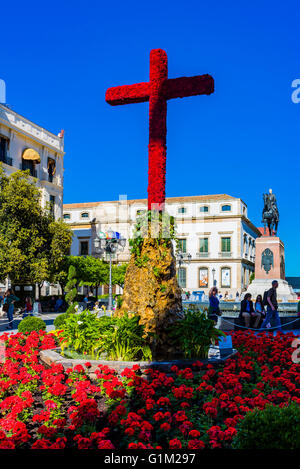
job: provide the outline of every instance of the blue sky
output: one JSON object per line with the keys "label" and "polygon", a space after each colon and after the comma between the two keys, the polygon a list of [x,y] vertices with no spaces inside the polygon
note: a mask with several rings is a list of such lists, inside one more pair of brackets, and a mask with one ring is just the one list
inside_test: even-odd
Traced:
{"label": "blue sky", "polygon": [[168,103],[168,124],[167,196],[225,193],[242,198],[248,205],[249,218],[260,226],[262,206],[262,193],[272,187],[277,196],[281,217],[279,233],[286,246],[287,275],[300,275],[300,259],[299,240],[300,220],[298,215],[300,106],[291,101],[292,81],[300,77],[299,52],[299,4],[295,1],[278,2],[264,1],[243,2],[218,0],[211,2],[173,0],[144,2],[138,1],[78,1],[25,2],[17,0],[10,5],[6,2],[1,4],[1,58],[0,75],[7,83],[7,102],[18,112],[55,133],[65,128],[65,203],[117,199],[119,194],[127,194],[129,198],[146,198],[147,177],[148,104],[111,107],[104,101],[106,87],[149,80],[149,50],[160,47],[166,50],[169,58],[169,77],[176,77],[209,73],[215,78],[215,91],[213,95],[174,100]]}

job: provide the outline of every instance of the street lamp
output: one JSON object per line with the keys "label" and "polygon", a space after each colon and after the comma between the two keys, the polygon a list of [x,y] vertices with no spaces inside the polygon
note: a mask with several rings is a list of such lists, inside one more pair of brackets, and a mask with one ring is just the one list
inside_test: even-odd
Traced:
{"label": "street lamp", "polygon": [[121,236],[119,232],[114,232],[110,227],[107,232],[103,232],[99,231],[94,241],[94,248],[96,253],[101,255],[105,253],[109,255],[109,294],[108,311],[112,312],[112,303],[113,305],[112,296],[112,255],[116,253],[119,250],[124,250],[126,243],[126,239]]}
{"label": "street lamp", "polygon": [[192,256],[189,252],[188,254],[181,252],[183,251],[178,251],[176,255],[176,259],[179,265],[178,270],[179,286],[182,288],[180,284],[180,276],[179,272],[182,264],[186,262],[187,263],[189,264],[191,262]]}
{"label": "street lamp", "polygon": [[192,259],[192,255],[189,253],[187,254],[180,251],[178,251],[176,257],[178,263],[180,268],[183,263],[185,262],[190,263],[191,259]]}
{"label": "street lamp", "polygon": [[216,286],[215,281],[215,275],[216,271],[214,267],[212,270],[213,278],[213,286]]}

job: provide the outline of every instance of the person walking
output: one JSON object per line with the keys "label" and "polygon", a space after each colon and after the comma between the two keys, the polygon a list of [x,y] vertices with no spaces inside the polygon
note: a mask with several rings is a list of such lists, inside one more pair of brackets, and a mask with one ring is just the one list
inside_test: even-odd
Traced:
{"label": "person walking", "polygon": [[19,298],[15,296],[13,291],[10,287],[5,293],[4,300],[4,307],[7,314],[9,325],[5,328],[9,329],[13,329],[13,319],[14,307],[14,303],[19,300]]}
{"label": "person walking", "polygon": [[272,283],[272,287],[267,293],[267,310],[266,317],[263,322],[261,326],[261,330],[262,329],[266,328],[267,324],[270,323],[272,318],[276,319],[275,320],[276,325],[279,330],[282,331],[281,322],[278,311],[277,295],[278,281],[273,279]]}
{"label": "person walking", "polygon": [[214,321],[215,325],[217,324],[218,320],[218,316],[221,316],[221,312],[219,306],[219,300],[217,296],[218,295],[218,291],[217,287],[212,287],[209,292],[209,301],[208,318]]}

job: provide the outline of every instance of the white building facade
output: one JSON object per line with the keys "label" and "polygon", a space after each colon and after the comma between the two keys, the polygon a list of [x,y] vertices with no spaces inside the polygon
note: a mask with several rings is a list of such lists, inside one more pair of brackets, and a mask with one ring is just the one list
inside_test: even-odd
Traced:
{"label": "white building facade", "polygon": [[[224,194],[215,195],[166,198],[166,210],[170,215],[175,217],[181,255],[177,258],[177,264],[179,284],[184,291],[208,293],[209,289],[215,284],[224,296],[227,292],[229,298],[235,298],[237,292],[241,293],[246,290],[251,275],[254,271],[255,249],[255,240],[260,234],[259,230],[249,221],[246,204],[240,199]],[[105,232],[110,228],[121,233],[127,240],[125,250],[116,256],[115,261],[119,263],[128,261],[130,256],[130,249],[128,240],[132,235],[137,216],[147,209],[147,199],[131,200],[121,197],[119,201],[75,204],[64,204],[64,219],[72,228],[74,236],[70,255],[94,255],[93,242],[98,231]]]}
{"label": "white building facade", "polygon": [[30,121],[4,105],[0,103],[0,160],[6,173],[9,175],[18,170],[29,170],[34,181],[41,190],[42,196],[42,206],[49,204],[56,219],[62,217],[63,211],[63,200],[64,144],[63,131],[57,136]]}

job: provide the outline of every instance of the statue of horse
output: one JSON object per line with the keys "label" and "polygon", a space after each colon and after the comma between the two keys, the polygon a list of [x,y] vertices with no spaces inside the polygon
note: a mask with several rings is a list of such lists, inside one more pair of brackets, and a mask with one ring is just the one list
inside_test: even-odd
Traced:
{"label": "statue of horse", "polygon": [[266,228],[268,225],[269,232],[269,236],[276,236],[278,227],[279,219],[279,215],[278,211],[277,206],[270,203],[269,195],[267,194],[263,194],[264,204],[263,214],[262,218],[262,222],[264,225],[264,234],[266,234]]}

